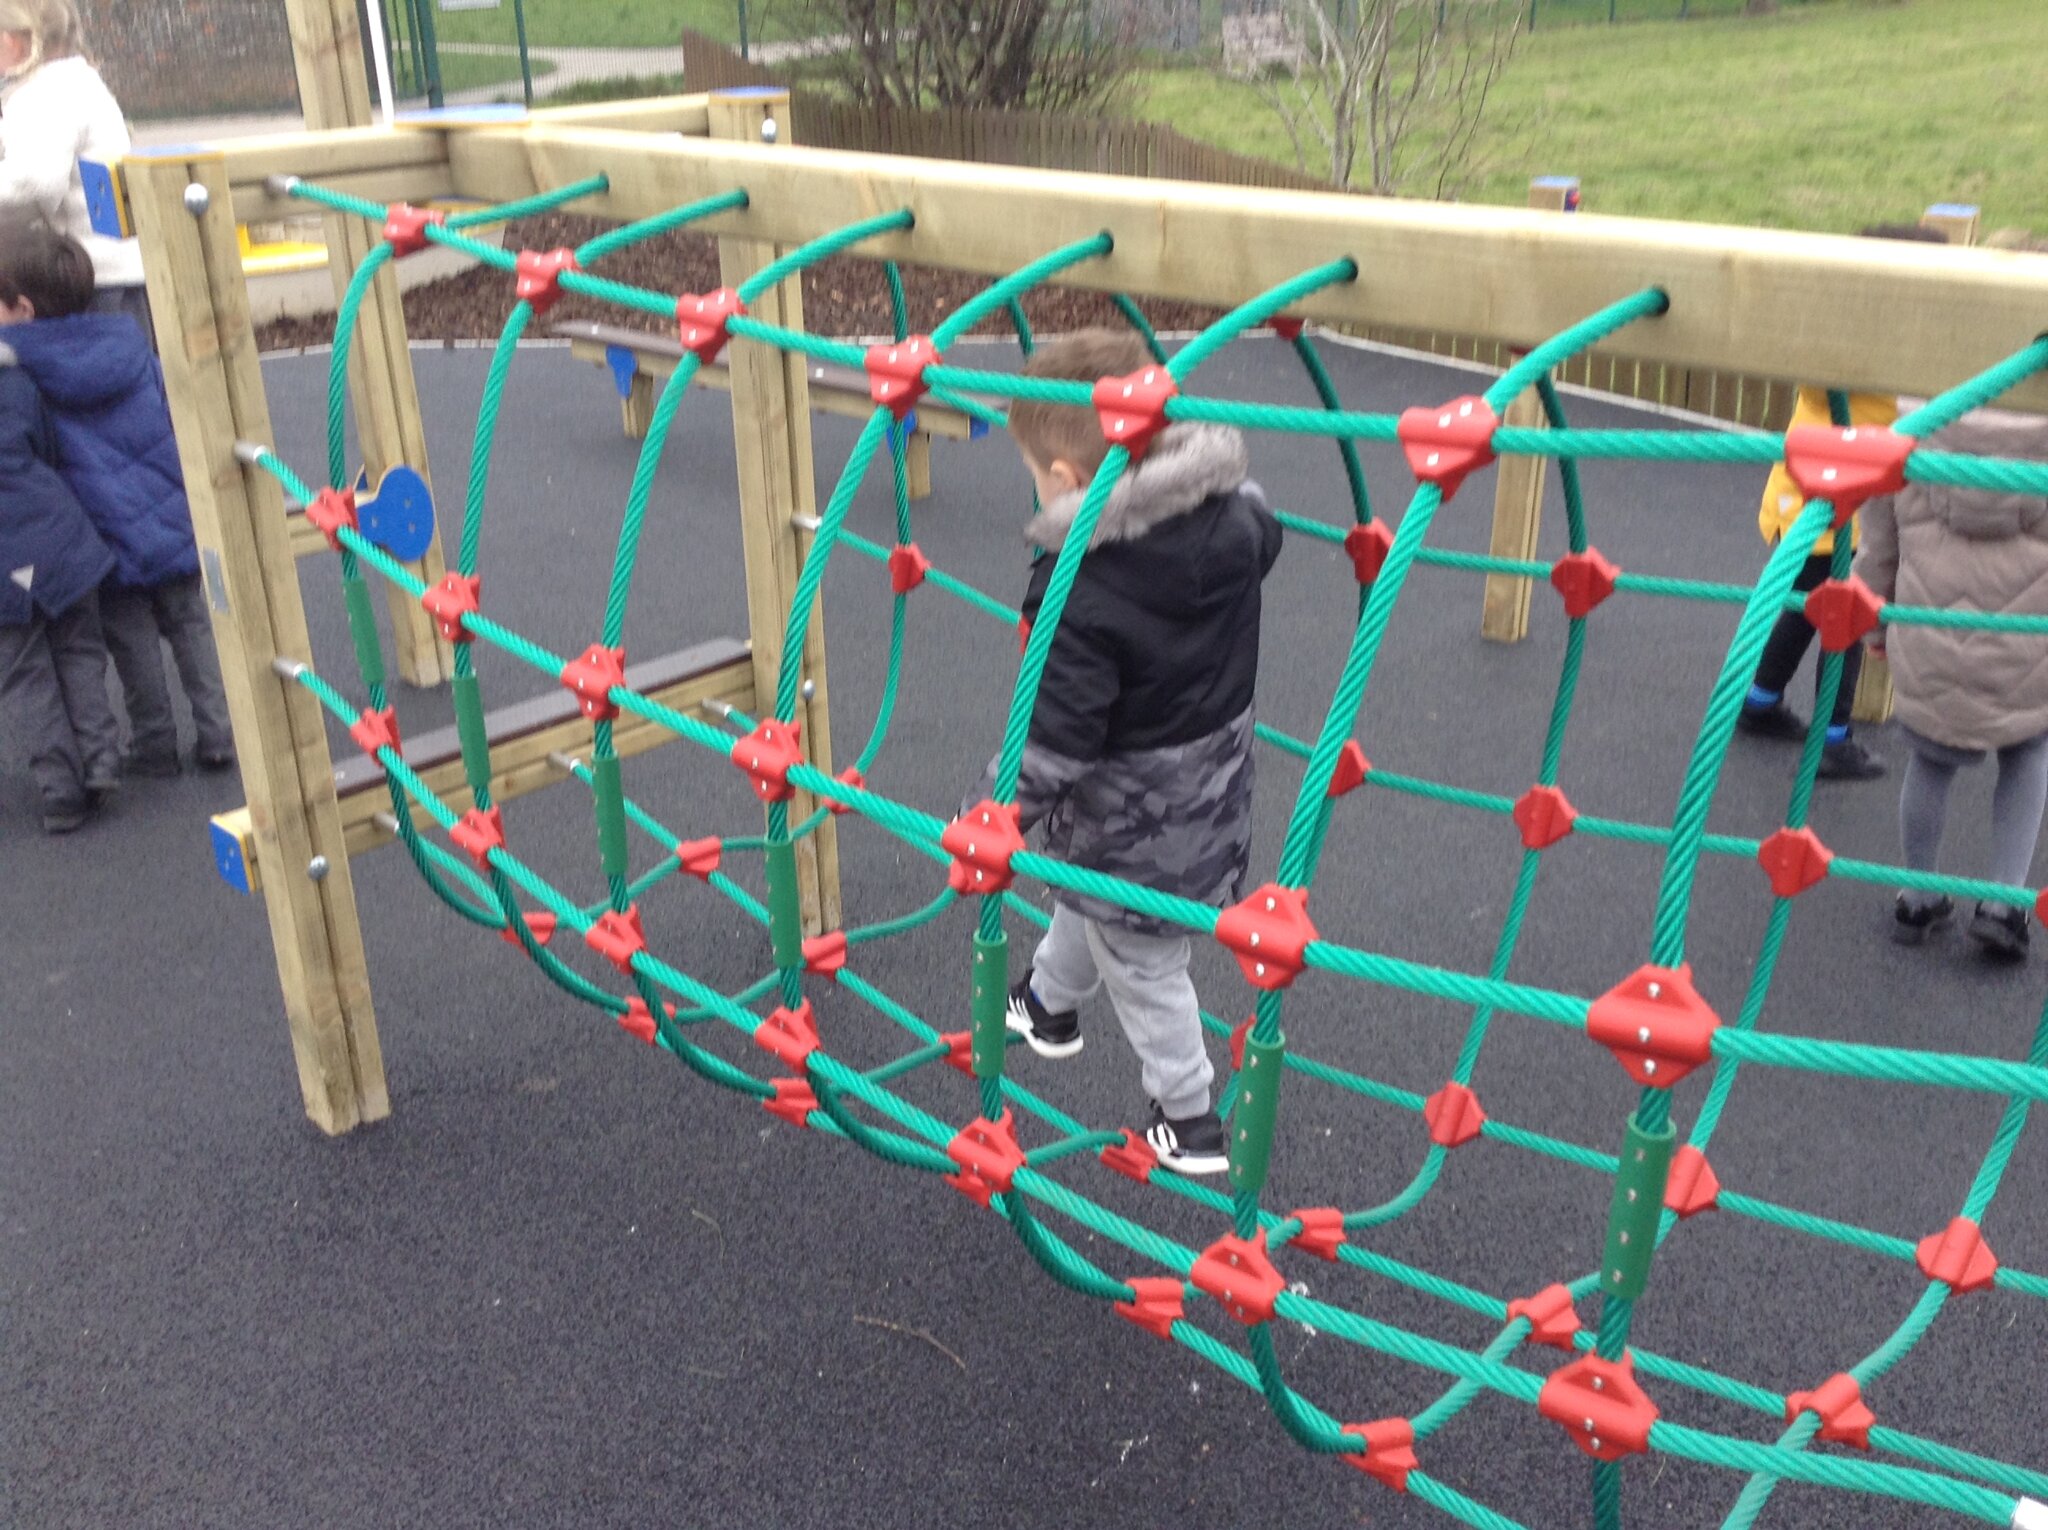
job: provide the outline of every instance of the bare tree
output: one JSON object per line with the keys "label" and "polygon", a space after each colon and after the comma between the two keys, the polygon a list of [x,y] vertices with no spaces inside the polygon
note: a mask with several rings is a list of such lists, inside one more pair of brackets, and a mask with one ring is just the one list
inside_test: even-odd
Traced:
{"label": "bare tree", "polygon": [[1264,77],[1260,92],[1283,119],[1303,170],[1327,174],[1333,184],[1382,194],[1417,193],[1437,198],[1456,196],[1477,172],[1473,148],[1495,86],[1521,40],[1525,8],[1521,0],[1283,0],[1282,13],[1299,40],[1298,68]]}
{"label": "bare tree", "polygon": [[1111,100],[1128,78],[1133,61],[1132,20],[1121,6],[1101,0],[809,0],[817,33],[843,32],[849,44],[839,63],[842,80],[857,101],[870,106],[1028,108],[1056,111],[1099,109]]}

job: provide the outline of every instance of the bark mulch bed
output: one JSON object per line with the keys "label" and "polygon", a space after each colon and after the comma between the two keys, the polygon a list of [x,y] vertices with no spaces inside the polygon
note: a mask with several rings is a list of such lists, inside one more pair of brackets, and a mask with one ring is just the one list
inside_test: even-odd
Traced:
{"label": "bark mulch bed", "polygon": [[[414,340],[495,340],[514,302],[509,275],[481,268],[409,291],[403,300],[408,331]],[[836,256],[804,275],[805,321],[810,331],[827,336],[876,336],[891,333],[890,302],[882,265],[870,260]],[[608,258],[599,269],[611,278],[661,292],[706,292],[720,286],[715,240],[705,235],[678,233],[662,236]],[[908,264],[902,268],[911,332],[927,332],[988,284],[978,277]],[[1022,304],[1035,331],[1057,333],[1091,325],[1122,323],[1108,299],[1098,293],[1044,287],[1026,295]],[[583,243],[608,225],[586,217],[552,214],[508,224],[505,247],[546,250]],[[331,315],[274,321],[258,329],[262,349],[281,350],[324,344],[332,340]],[[667,328],[654,317],[566,294],[548,318],[594,320],[653,331]],[[1216,310],[1179,302],[1145,300],[1139,304],[1154,327],[1166,330],[1195,329],[1215,318]],[[975,333],[1008,334],[1008,321],[1000,316],[980,326]]]}

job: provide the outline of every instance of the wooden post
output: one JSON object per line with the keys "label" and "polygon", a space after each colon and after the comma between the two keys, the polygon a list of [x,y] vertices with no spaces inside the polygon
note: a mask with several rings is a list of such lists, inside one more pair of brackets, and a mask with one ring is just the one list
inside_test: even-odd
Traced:
{"label": "wooden post", "polygon": [[[388,267],[374,279],[360,311],[350,364],[350,394],[358,439],[372,486],[393,466],[407,463],[428,478],[427,448],[396,273]],[[370,127],[373,119],[355,0],[286,0],[302,105],[309,130]],[[453,673],[453,653],[423,609],[396,584],[387,585],[397,673],[411,685],[437,685]],[[358,265],[382,235],[367,220],[329,212],[322,217],[337,304],[347,290]],[[445,573],[438,516],[433,541],[410,570],[430,586]]]}
{"label": "wooden post", "polygon": [[[806,357],[740,341],[728,349],[757,710],[766,713],[774,697],[792,599],[809,540],[792,519],[817,513]],[[713,94],[709,109],[710,137],[753,144],[790,142],[789,95],[781,90],[748,89]],[[841,918],[835,820],[830,819],[798,846],[799,885],[807,934],[839,927]],[[806,636],[802,674],[814,691],[797,705],[804,756],[820,771],[832,771],[823,620],[819,602]],[[784,252],[777,244],[726,236],[720,239],[721,282],[735,288]],[[761,321],[794,329],[803,328],[800,277],[762,294],[751,307]],[[811,814],[817,799],[800,792],[789,805],[792,821]]]}
{"label": "wooden post", "polygon": [[[1889,720],[1894,708],[1894,693],[1887,660],[1866,652],[1852,704],[1853,721],[1879,723]],[[1976,244],[1980,229],[1980,210],[1976,205],[1956,203],[1935,203],[1928,208],[1920,221],[1924,226],[1940,231],[1952,245],[1968,246]]]}
{"label": "wooden post", "polygon": [[[1524,560],[1534,557],[1540,530],[1547,459],[1515,455],[1501,460],[1497,468],[1495,508],[1489,551],[1496,557]],[[1482,637],[1496,642],[1519,642],[1527,635],[1533,580],[1523,576],[1490,574],[1485,579],[1482,618]],[[1549,176],[1531,180],[1528,205],[1541,211],[1572,212],[1578,207],[1579,185],[1577,178]],[[1546,422],[1540,399],[1533,386],[1509,403],[1502,423],[1517,427],[1540,427]]]}
{"label": "wooden post", "polygon": [[260,853],[279,873],[264,883],[264,894],[306,1110],[317,1126],[336,1134],[390,1113],[323,716],[312,695],[274,672],[274,658],[310,662],[310,644],[280,490],[272,478],[239,465],[236,441],[273,439],[241,265],[228,176],[220,156],[185,153],[126,160],[125,169],[233,726],[238,759]]}

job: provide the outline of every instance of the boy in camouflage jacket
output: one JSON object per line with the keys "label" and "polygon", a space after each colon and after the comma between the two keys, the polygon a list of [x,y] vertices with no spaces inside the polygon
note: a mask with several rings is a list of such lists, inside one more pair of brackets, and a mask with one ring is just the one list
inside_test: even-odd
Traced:
{"label": "boy in camouflage jacket", "polygon": [[[1279,553],[1282,531],[1248,472],[1245,438],[1235,429],[1203,424],[1169,425],[1123,476],[1103,509],[1061,617],[1031,719],[1017,796],[1023,828],[1045,823],[1048,850],[1073,864],[1203,903],[1239,898],[1248,867],[1253,783],[1253,708],[1264,579]],[[1185,931],[1103,900],[1062,890],[1050,928],[1009,998],[1008,1023],[1043,1057],[1072,1057],[1082,1046],[1078,1009],[1105,987],[1153,1099],[1147,1139],[1165,1166],[1186,1174],[1212,1174],[1227,1168],[1225,1136],[1209,1097],[1214,1075],[1204,1044]],[[1036,554],[1022,611],[1034,620],[1065,538],[1108,447],[1096,414],[1086,409],[1019,401],[1010,410],[1009,426],[1035,482],[1041,508],[1026,530]],[[1091,382],[1142,370],[1148,359],[1133,335],[1088,330],[1047,344],[1026,365],[1030,376]]]}

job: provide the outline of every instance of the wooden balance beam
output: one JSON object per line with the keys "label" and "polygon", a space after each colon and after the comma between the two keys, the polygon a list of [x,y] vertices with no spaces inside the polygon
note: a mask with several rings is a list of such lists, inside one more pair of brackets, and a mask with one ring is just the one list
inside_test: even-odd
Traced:
{"label": "wooden balance beam", "polygon": [[[563,321],[550,326],[553,336],[569,340],[572,356],[608,369],[620,396],[624,434],[631,439],[645,439],[655,406],[657,380],[672,376],[686,354],[678,339],[590,321]],[[905,444],[905,469],[909,498],[922,499],[930,494],[930,444],[933,436],[972,441],[988,434],[988,422],[963,410],[927,399],[910,415],[911,430]],[[811,410],[866,421],[875,409],[865,372],[813,361],[808,367]],[[692,384],[730,392],[732,379],[723,361],[700,366]]]}
{"label": "wooden balance beam", "polygon": [[[487,712],[486,723],[492,749],[491,797],[497,802],[520,796],[562,779],[561,757],[588,753],[593,729],[568,689],[558,689]],[[755,698],[753,667],[748,644],[722,638],[628,667],[626,685],[660,704],[685,713],[715,702],[752,712]],[[351,857],[396,839],[382,764],[361,754],[345,759],[332,771],[346,850]],[[458,733],[452,724],[403,741],[404,759],[434,790],[460,812],[474,805],[464,777]],[[213,816],[211,830],[216,866],[225,882],[243,893],[256,893],[263,885],[251,810],[246,806]],[[671,740],[668,731],[633,713],[622,712],[614,724],[614,746],[621,757],[643,753]],[[435,826],[423,809],[415,808],[415,822],[431,833]]]}

